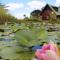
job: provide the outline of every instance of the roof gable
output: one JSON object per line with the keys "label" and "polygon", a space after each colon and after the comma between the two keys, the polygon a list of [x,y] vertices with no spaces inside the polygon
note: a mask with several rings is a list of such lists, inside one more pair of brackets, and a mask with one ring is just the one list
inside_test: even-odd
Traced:
{"label": "roof gable", "polygon": [[58,7],[54,6],[52,6],[53,9],[57,12],[58,12]]}
{"label": "roof gable", "polygon": [[58,12],[58,7],[49,5],[50,4],[46,4],[46,6],[42,9],[41,14],[42,14],[44,10],[48,7],[55,13],[57,14]]}

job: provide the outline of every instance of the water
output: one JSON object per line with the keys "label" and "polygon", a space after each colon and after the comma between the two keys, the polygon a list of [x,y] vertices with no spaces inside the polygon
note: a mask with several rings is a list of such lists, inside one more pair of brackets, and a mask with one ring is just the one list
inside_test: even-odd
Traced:
{"label": "water", "polygon": [[[24,50],[23,49],[21,46],[19,46],[16,40],[12,40],[9,36],[5,36],[7,37],[1,39],[0,42],[0,58],[1,56],[3,60],[8,59],[13,60],[11,59],[16,59],[17,60],[17,59],[21,60],[25,59],[26,60],[30,59],[34,56],[33,52],[19,52]],[[28,56],[30,57],[27,57]]]}
{"label": "water", "polygon": [[[24,60],[22,59],[28,60],[34,57],[34,52],[23,52],[24,50],[21,46],[20,47],[17,41],[18,40],[13,39],[14,35],[15,34],[12,34],[8,36],[0,36],[0,56],[1,56],[3,60],[6,59],[10,59],[10,60],[14,59],[18,60],[16,59]],[[60,42],[60,40],[58,38],[58,36],[57,36],[60,31],[50,31],[52,32],[48,32],[48,39],[47,37],[48,42],[51,40],[55,42],[53,43],[57,43]],[[58,47],[60,45],[59,43]]]}

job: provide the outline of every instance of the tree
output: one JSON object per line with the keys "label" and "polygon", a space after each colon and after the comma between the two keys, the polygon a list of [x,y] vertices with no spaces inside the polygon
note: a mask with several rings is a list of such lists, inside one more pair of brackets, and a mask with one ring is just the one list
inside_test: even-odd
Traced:
{"label": "tree", "polygon": [[5,5],[4,5],[0,3],[0,24],[3,24],[4,23],[6,19],[4,18],[7,14],[7,9],[5,9]]}
{"label": "tree", "polygon": [[0,24],[4,24],[6,22],[13,22],[18,18],[16,18],[10,14],[8,13],[8,9],[6,9],[6,6],[0,3]]}
{"label": "tree", "polygon": [[9,10],[5,9],[6,7],[6,6],[0,3],[0,15],[3,14],[7,14],[7,11]]}

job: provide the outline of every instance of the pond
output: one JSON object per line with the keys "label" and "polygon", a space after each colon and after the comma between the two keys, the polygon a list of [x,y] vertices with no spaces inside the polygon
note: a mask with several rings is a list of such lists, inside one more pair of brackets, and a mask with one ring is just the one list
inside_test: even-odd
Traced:
{"label": "pond", "polygon": [[[21,47],[19,46],[18,45],[16,40],[6,39],[2,39],[0,42],[0,58],[1,56],[3,60],[8,59],[12,60],[13,59],[17,59],[15,60],[20,59],[21,60],[26,59],[27,60],[33,57],[34,56],[33,52],[20,52]],[[30,57],[27,57],[28,56]]]}
{"label": "pond", "polygon": [[[34,56],[34,52],[32,51],[24,51],[23,47],[22,47],[19,45],[17,40],[13,38],[14,36],[14,34],[9,34],[11,35],[0,36],[0,58],[4,60],[7,59],[13,60],[11,59],[20,60],[29,60],[30,59],[31,60]],[[60,31],[50,31],[52,32],[48,32],[48,36],[47,41],[51,40],[55,42],[55,43],[59,43],[60,42],[60,37],[59,39]],[[58,45],[59,47],[60,44]]]}

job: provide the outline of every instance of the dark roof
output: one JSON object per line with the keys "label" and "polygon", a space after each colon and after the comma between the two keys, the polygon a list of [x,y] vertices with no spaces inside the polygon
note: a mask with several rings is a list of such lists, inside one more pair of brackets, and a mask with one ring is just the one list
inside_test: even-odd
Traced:
{"label": "dark roof", "polygon": [[31,12],[32,17],[33,16],[40,15],[41,11],[39,10],[35,10]]}
{"label": "dark roof", "polygon": [[52,6],[53,9],[57,12],[58,12],[58,7],[54,6]]}
{"label": "dark roof", "polygon": [[47,4],[46,5],[46,6],[42,8],[41,14],[43,12],[47,6],[57,14],[58,12],[58,7]]}

